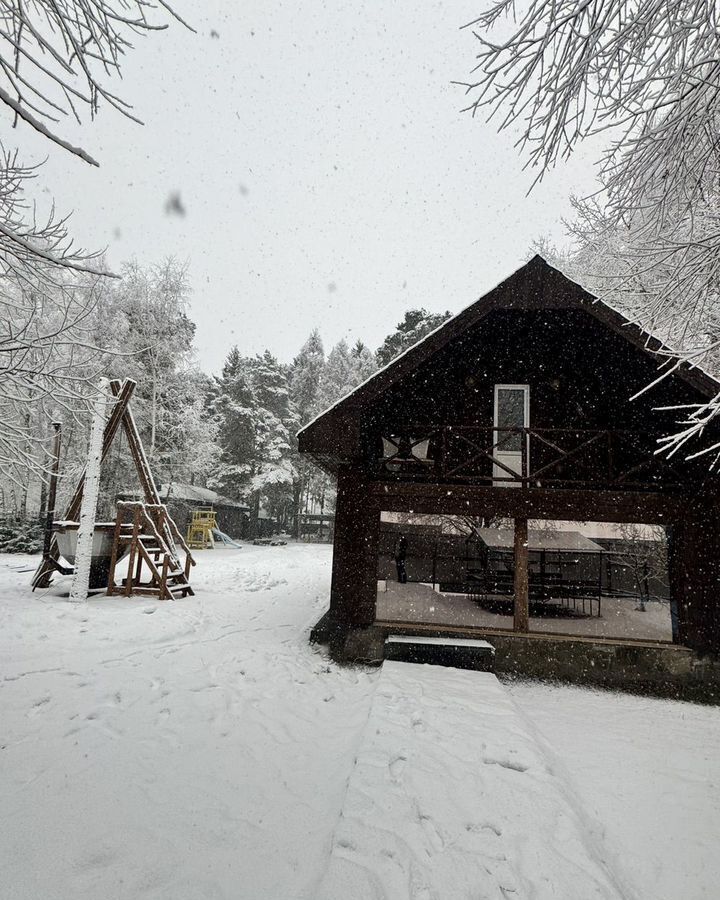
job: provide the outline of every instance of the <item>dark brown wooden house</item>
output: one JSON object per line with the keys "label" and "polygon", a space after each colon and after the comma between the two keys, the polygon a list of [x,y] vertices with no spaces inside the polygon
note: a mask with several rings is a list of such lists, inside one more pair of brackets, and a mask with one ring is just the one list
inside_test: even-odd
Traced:
{"label": "dark brown wooden house", "polygon": [[325,630],[341,644],[350,633],[360,634],[376,623],[377,561],[381,511],[506,517],[515,520],[515,634],[528,631],[527,519],[661,523],[670,535],[669,577],[678,612],[678,641],[686,647],[703,652],[720,650],[720,509],[717,480],[708,473],[708,457],[688,461],[656,454],[658,438],[676,430],[680,413],[660,408],[703,403],[720,392],[720,384],[703,371],[684,366],[632,401],[630,397],[657,378],[664,358],[656,354],[662,345],[537,256],[503,282],[394,361],[299,432],[299,449],[338,479],[338,486],[331,596]]}

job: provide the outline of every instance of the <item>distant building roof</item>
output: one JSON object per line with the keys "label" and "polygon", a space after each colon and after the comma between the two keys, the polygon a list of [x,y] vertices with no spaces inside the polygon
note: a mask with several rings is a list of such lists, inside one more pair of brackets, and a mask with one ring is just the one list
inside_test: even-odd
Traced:
{"label": "distant building roof", "polygon": [[[603,547],[576,531],[556,531],[528,530],[528,550],[533,551],[553,551],[599,553],[603,551]],[[498,550],[512,550],[514,546],[514,533],[512,529],[480,528],[477,532],[479,537],[488,548]]]}
{"label": "distant building roof", "polygon": [[159,491],[160,497],[163,501],[170,499],[183,500],[189,502],[211,504],[215,506],[230,506],[247,510],[249,506],[221,495],[211,489],[180,482],[173,482],[169,484],[162,484]]}

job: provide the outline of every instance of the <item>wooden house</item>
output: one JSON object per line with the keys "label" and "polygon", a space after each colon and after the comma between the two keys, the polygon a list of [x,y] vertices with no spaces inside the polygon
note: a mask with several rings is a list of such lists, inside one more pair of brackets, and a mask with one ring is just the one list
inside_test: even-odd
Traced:
{"label": "wooden house", "polygon": [[[720,383],[702,370],[684,365],[636,399],[629,399],[655,380],[667,359],[657,353],[662,344],[536,256],[514,274],[385,367],[299,432],[299,449],[338,480],[331,596],[324,629],[338,644],[376,625],[377,564],[381,511],[502,517],[514,521],[514,633],[521,636],[529,632],[527,519],[662,524],[670,534],[669,578],[678,613],[678,642],[701,652],[720,650],[720,510],[718,480],[709,472],[709,457],[689,460],[657,454],[658,438],[676,431],[680,413],[662,408],[702,404],[720,392]],[[718,429],[712,425],[702,438],[706,445],[718,439]]]}

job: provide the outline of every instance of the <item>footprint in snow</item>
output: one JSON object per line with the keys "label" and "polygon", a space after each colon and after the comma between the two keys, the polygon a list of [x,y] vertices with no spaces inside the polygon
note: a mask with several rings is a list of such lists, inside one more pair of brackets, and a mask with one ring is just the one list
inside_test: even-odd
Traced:
{"label": "footprint in snow", "polygon": [[421,826],[425,832],[436,851],[441,851],[445,846],[445,840],[439,830],[430,816],[426,814],[420,814],[419,819]]}
{"label": "footprint in snow", "polygon": [[490,832],[498,837],[502,837],[502,828],[491,823],[469,823],[465,825],[465,830],[470,833],[479,834],[485,832]]}
{"label": "footprint in snow", "polygon": [[389,771],[392,779],[396,781],[400,780],[404,771],[407,759],[404,755],[399,755],[390,760],[388,765]]}
{"label": "footprint in snow", "polygon": [[44,695],[35,701],[32,705],[31,709],[28,711],[27,716],[34,716],[38,714],[42,711],[43,707],[47,705],[51,700],[51,695]]}
{"label": "footprint in snow", "polygon": [[527,771],[529,767],[523,763],[505,758],[495,758],[488,756],[483,756],[483,763],[486,765],[498,765],[506,769],[522,773]]}

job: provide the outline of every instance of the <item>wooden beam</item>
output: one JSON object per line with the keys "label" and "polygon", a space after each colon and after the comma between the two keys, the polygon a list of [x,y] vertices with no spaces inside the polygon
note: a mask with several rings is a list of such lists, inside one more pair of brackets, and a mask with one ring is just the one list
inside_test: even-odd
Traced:
{"label": "wooden beam", "polygon": [[[121,420],[145,498],[145,502],[152,505],[162,505],[159,496],[132,412],[126,405],[122,412]],[[111,387],[114,396],[118,396],[120,392],[118,382],[112,382]]]}
{"label": "wooden beam", "polygon": [[527,518],[515,518],[514,523],[514,632],[526,633],[529,631],[529,572],[528,549],[528,529]]}
{"label": "wooden beam", "polygon": [[400,482],[388,480],[373,482],[370,488],[371,494],[383,511],[441,514],[492,516],[582,521],[633,522],[667,525],[685,516],[692,499],[692,494],[664,494],[657,492],[590,490],[572,490],[549,488],[527,488],[441,483]]}

